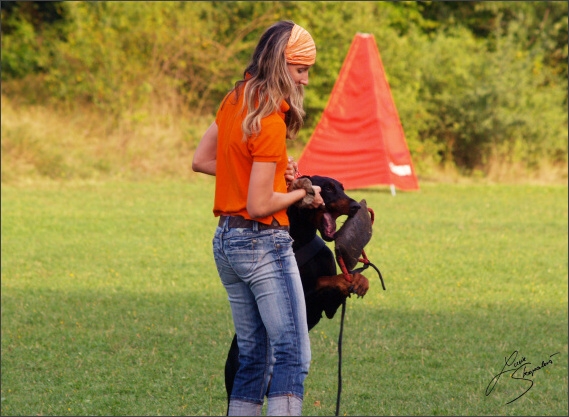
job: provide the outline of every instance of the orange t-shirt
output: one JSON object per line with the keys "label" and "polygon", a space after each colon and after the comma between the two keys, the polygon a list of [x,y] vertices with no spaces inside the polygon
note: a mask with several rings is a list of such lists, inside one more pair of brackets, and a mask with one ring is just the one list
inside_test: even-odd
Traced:
{"label": "orange t-shirt", "polygon": [[[235,90],[227,94],[217,113],[216,122],[218,128],[215,196],[213,212],[215,216],[224,215],[234,215],[241,216],[247,219],[252,219],[246,209],[249,181],[253,162],[276,162],[276,169],[273,188],[275,192],[287,193],[287,189],[284,175],[288,162],[286,144],[286,136],[285,113],[290,108],[286,100],[281,103],[280,111],[275,112],[261,120],[261,130],[258,136],[244,140],[241,126],[247,110],[242,111],[243,97],[242,85],[237,103]],[[274,217],[281,225],[290,225],[285,209],[266,217],[253,219],[265,224],[271,224]]]}

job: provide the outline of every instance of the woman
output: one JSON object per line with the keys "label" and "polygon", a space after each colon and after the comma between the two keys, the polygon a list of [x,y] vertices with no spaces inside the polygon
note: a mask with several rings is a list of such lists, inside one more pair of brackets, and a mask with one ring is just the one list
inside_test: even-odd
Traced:
{"label": "woman", "polygon": [[294,163],[288,160],[286,152],[286,138],[294,139],[303,123],[303,86],[308,85],[308,71],[315,61],[316,49],[312,38],[306,30],[290,21],[281,21],[268,28],[261,37],[243,77],[227,95],[220,106],[214,123],[208,128],[196,150],[192,170],[217,176],[213,214],[220,217],[213,241],[214,258],[222,282],[228,293],[240,354],[240,367],[235,378],[228,411],[229,415],[260,415],[265,395],[268,399],[267,415],[301,415],[304,383],[310,364],[310,349],[302,284],[292,249],[292,240],[288,232],[287,206],[299,202],[317,207],[324,203],[317,187],[295,189],[291,171]]}

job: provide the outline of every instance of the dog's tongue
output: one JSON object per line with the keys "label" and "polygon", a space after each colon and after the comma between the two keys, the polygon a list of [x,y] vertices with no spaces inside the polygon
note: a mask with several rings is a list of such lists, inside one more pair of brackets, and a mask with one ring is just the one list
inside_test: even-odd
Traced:
{"label": "dog's tongue", "polygon": [[336,224],[335,220],[331,214],[329,213],[324,213],[323,217],[323,221],[324,231],[327,237],[331,239],[333,239],[336,229]]}

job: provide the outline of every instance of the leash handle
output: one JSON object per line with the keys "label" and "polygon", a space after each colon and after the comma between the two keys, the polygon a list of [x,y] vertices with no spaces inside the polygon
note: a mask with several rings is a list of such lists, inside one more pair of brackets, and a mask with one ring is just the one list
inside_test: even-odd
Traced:
{"label": "leash handle", "polygon": [[343,274],[345,279],[349,282],[352,282],[352,279],[350,274],[348,270],[342,257],[340,255],[337,260],[340,266],[340,268]]}
{"label": "leash handle", "polygon": [[382,275],[379,269],[373,263],[369,262],[367,264],[362,267],[358,268],[353,270],[352,273],[357,272],[361,273],[362,272],[370,266],[377,272],[383,289],[385,291],[386,289]]}
{"label": "leash handle", "polygon": [[377,272],[382,286],[383,290],[387,290],[386,289],[382,275],[378,267],[377,267],[367,259],[364,251],[361,251],[364,257],[357,260],[365,265],[349,272],[342,257],[338,257],[338,262],[339,264],[345,279],[349,282],[352,282],[352,274],[355,272],[362,272],[370,266]]}

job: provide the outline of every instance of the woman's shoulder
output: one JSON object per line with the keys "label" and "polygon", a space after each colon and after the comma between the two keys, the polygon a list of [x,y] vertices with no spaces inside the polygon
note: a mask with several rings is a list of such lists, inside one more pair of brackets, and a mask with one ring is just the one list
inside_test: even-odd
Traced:
{"label": "woman's shoulder", "polygon": [[279,125],[284,125],[285,123],[285,113],[291,108],[285,100],[283,100],[279,108],[274,111],[265,117],[264,117],[262,121],[268,123],[275,123]]}
{"label": "woman's shoulder", "polygon": [[263,120],[278,122],[280,123],[280,122],[284,123],[285,119],[285,111],[283,111],[283,107],[281,105],[281,108],[277,109],[276,109],[263,118]]}
{"label": "woman's shoulder", "polygon": [[286,135],[286,126],[284,118],[278,112],[274,112],[269,115],[265,117],[261,120],[261,134],[276,135]]}

